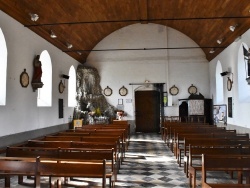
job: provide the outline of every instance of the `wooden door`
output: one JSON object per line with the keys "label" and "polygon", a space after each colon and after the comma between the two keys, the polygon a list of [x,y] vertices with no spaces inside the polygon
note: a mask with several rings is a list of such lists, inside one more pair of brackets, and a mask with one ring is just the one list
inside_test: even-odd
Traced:
{"label": "wooden door", "polygon": [[136,128],[136,132],[146,132],[148,133],[153,132],[157,132],[157,134],[160,130],[160,92],[156,91],[136,91],[135,94],[135,104]]}

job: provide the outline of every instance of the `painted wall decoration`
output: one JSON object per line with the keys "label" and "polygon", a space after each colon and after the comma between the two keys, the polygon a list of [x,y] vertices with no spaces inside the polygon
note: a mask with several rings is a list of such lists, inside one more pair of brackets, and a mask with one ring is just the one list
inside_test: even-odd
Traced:
{"label": "painted wall decoration", "polygon": [[189,115],[204,115],[204,100],[190,100],[189,99],[188,104]]}
{"label": "painted wall decoration", "polygon": [[216,126],[219,122],[223,122],[225,126],[227,123],[227,105],[223,104],[221,105],[215,105],[213,106],[213,110],[214,124],[216,124]]}

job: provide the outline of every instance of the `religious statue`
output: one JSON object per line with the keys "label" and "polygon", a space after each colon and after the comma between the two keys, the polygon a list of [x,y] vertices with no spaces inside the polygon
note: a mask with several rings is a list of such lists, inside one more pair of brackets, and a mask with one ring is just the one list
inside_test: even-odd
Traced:
{"label": "religious statue", "polygon": [[42,88],[43,86],[43,82],[41,81],[42,73],[42,64],[40,60],[39,61],[40,55],[37,55],[35,58],[33,63],[34,69],[32,81],[33,92],[34,91],[38,88]]}

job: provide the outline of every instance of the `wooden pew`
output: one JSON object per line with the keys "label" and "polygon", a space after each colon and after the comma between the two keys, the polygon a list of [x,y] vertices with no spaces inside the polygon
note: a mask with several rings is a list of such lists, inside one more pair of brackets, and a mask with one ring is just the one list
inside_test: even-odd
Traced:
{"label": "wooden pew", "polygon": [[[175,156],[177,156],[178,152],[179,144],[183,144],[184,137],[180,135],[189,134],[197,134],[197,137],[199,137],[198,135],[206,134],[208,135],[214,133],[224,133],[231,132],[236,133],[236,131],[234,130],[227,130],[223,127],[224,128],[210,127],[191,127],[193,128],[183,129],[179,129],[173,128],[174,136],[172,143],[172,148],[171,148]],[[182,142],[179,141],[182,140]]]}
{"label": "wooden pew", "polygon": [[[81,136],[81,134],[76,133],[76,135],[73,131],[72,134],[71,134],[67,132],[66,136],[64,136],[60,134],[62,136],[48,136],[44,137],[43,141],[61,141],[66,142],[64,141],[68,141],[91,142],[95,142],[108,143],[112,143],[112,142],[117,144],[116,148],[115,146],[116,152],[120,152],[121,162],[122,162],[125,156],[125,145],[118,135],[109,136],[103,135],[97,135]],[[59,145],[58,147],[60,147]],[[71,145],[70,147],[72,147]]]}
{"label": "wooden pew", "polygon": [[164,124],[163,133],[163,139],[165,143],[168,143],[173,137],[173,132],[174,134],[173,130],[171,133],[171,128],[179,128],[188,129],[194,127],[215,127],[215,126],[204,124],[206,125],[202,124],[197,124],[199,123],[195,124],[186,123],[176,122],[169,122],[171,123],[166,123]]}
{"label": "wooden pew", "polygon": [[249,138],[231,138],[233,139],[227,138],[207,138],[203,137],[205,138],[185,138],[184,141],[183,148],[179,148],[177,154],[177,162],[181,167],[181,161],[182,157],[186,156],[188,152],[188,149],[189,145],[205,145],[203,146],[210,145],[239,145],[237,144],[245,145],[249,145],[250,143],[250,142]]}
{"label": "wooden pew", "polygon": [[[126,136],[129,140],[130,138],[130,124],[126,123],[122,123],[124,124],[109,124],[99,125],[101,124],[95,125],[85,125],[81,127],[77,127],[76,130],[87,129],[111,129],[109,128],[116,129],[126,129]],[[117,122],[120,123],[122,122]]]}
{"label": "wooden pew", "polygon": [[175,143],[174,146],[174,150],[176,158],[184,147],[184,138],[188,139],[189,138],[193,139],[206,138],[217,138],[234,139],[249,139],[249,134],[237,134],[236,131],[232,130],[225,130],[225,132],[223,131],[213,131],[206,133],[187,134],[177,134],[177,138]]}
{"label": "wooden pew", "polygon": [[[51,141],[33,140],[29,140],[27,144],[24,146],[28,147],[32,147],[49,148],[79,148],[98,149],[114,149],[115,161],[118,165],[118,169],[120,168],[121,160],[121,155],[122,157],[121,151],[117,142],[85,142],[67,141]],[[24,147],[23,145],[22,147]]]}
{"label": "wooden pew", "polygon": [[[102,181],[102,187],[105,188],[106,186],[106,161],[105,159],[99,162],[91,162],[71,160],[66,162],[58,162],[58,159],[44,159],[47,161],[49,160],[50,162],[39,162],[38,165],[38,169],[37,176],[41,177],[42,176],[46,176],[50,178],[50,179],[54,177],[72,177],[91,178],[100,178]],[[114,187],[114,183],[112,181],[112,185],[110,185],[110,187]],[[42,158],[39,160],[43,160]]]}
{"label": "wooden pew", "polygon": [[163,130],[163,139],[164,141],[170,132],[170,128],[173,127],[186,127],[186,128],[194,126],[201,127],[217,127],[214,125],[212,125],[200,123],[194,123],[178,122],[164,122],[164,124],[162,128]]}
{"label": "wooden pew", "polygon": [[118,144],[112,142],[108,143],[110,142],[103,143],[97,142],[72,142],[71,144],[72,148],[84,148],[101,149],[109,149],[113,148],[114,149],[115,161],[118,165],[118,169],[120,168],[121,160],[121,154],[122,156],[121,152],[118,147]]}
{"label": "wooden pew", "polygon": [[125,146],[123,142],[123,140],[121,144],[120,143],[120,136],[107,137],[109,136],[106,137],[104,136],[90,136],[86,137],[82,137],[82,142],[99,142],[103,143],[108,142],[113,142],[118,143],[119,146],[117,147],[120,149],[121,155],[121,162],[125,161],[124,160],[125,154]]}
{"label": "wooden pew", "polygon": [[[247,187],[249,188],[250,184],[242,184],[242,173],[245,172],[249,172],[250,170],[250,165],[249,161],[250,159],[250,155],[246,156],[247,155],[208,155],[202,154],[202,187],[205,188],[218,188],[222,187],[229,188]],[[238,173],[238,184],[220,183],[222,184],[211,183],[207,182],[207,172],[210,171],[237,171]]]}
{"label": "wooden pew", "polygon": [[82,129],[72,130],[68,130],[64,132],[60,132],[54,135],[57,136],[88,136],[86,135],[93,136],[97,135],[102,136],[120,136],[122,140],[122,145],[124,145],[126,151],[128,148],[128,143],[129,141],[127,136],[126,135],[126,129],[114,129],[110,128],[108,129]]}
{"label": "wooden pew", "polygon": [[169,128],[168,143],[170,144],[168,144],[171,150],[171,151],[175,152],[173,150],[173,146],[176,140],[174,139],[177,138],[177,133],[204,133],[208,132],[221,131],[221,132],[227,130],[223,127],[222,129],[220,126],[220,128],[212,126],[199,126],[194,125],[190,126],[185,126],[171,127]]}
{"label": "wooden pew", "polygon": [[[65,160],[65,161],[70,160],[79,160],[89,162],[94,162],[100,160],[106,159],[106,163],[110,170],[106,174],[107,178],[109,178],[111,184],[113,179],[115,182],[117,179],[118,167],[116,162],[115,161],[115,156],[114,149],[90,149],[84,148],[86,149],[74,148],[51,148],[29,147],[8,147],[6,150],[6,157],[18,157],[33,158],[39,156],[43,158],[48,158],[52,159]],[[48,155],[46,152],[47,150],[49,153]],[[19,183],[20,181],[21,183],[21,177],[20,179]]]}
{"label": "wooden pew", "polygon": [[61,136],[46,136],[42,139],[40,140],[45,141],[80,141],[78,142],[82,141],[82,136],[67,135],[63,136],[63,135]]}
{"label": "wooden pew", "polygon": [[[233,139],[241,139],[241,138],[245,139],[249,139],[249,135],[247,134],[234,134],[230,132],[228,133],[212,133],[207,135],[205,134],[194,134],[182,135],[183,137],[188,139],[189,138],[193,139],[208,138],[216,138]],[[186,172],[187,168],[185,167],[188,167],[188,163],[189,159],[188,160],[189,154],[188,148],[184,153],[184,172]],[[191,145],[194,147],[202,147],[202,145],[198,144],[196,145]],[[247,152],[250,148],[246,146],[247,147],[243,150],[245,151],[248,153],[250,153],[250,152]],[[177,141],[177,147],[179,148],[181,147],[178,140]],[[208,146],[207,143],[203,146],[205,147],[209,147],[212,146],[211,144],[209,145]],[[183,149],[184,151],[184,147],[183,145]],[[216,146],[217,148],[217,145],[213,145]],[[219,144],[218,146],[220,146]]]}
{"label": "wooden pew", "polygon": [[5,178],[5,187],[10,187],[10,176],[14,176],[12,175],[18,176],[18,183],[22,183],[22,178],[19,177],[26,176],[34,176],[34,187],[40,187],[40,180],[38,176],[37,175],[37,165],[39,161],[38,158],[31,158],[11,157],[0,157],[0,175]]}
{"label": "wooden pew", "polygon": [[76,129],[67,130],[67,132],[78,132],[82,131],[84,132],[86,131],[91,133],[98,131],[98,132],[100,131],[105,132],[103,131],[111,132],[115,132],[123,130],[124,132],[122,136],[123,139],[124,137],[124,143],[126,143],[126,149],[128,148],[130,137],[130,125],[124,124],[118,125],[120,124],[113,124],[103,125],[97,124],[99,125],[85,125],[81,127],[77,127]]}
{"label": "wooden pew", "polygon": [[[189,152],[188,159],[186,166],[187,171],[186,174],[188,174],[190,187],[195,188],[196,186],[196,175],[197,171],[201,171],[202,166],[201,165],[202,154],[211,155],[241,155],[242,153],[242,149],[240,145],[234,145],[236,146],[230,145],[220,145],[212,146],[214,145],[203,147],[205,146],[200,145],[192,146],[190,144],[189,148]],[[193,163],[194,161],[195,159],[195,163]]]}

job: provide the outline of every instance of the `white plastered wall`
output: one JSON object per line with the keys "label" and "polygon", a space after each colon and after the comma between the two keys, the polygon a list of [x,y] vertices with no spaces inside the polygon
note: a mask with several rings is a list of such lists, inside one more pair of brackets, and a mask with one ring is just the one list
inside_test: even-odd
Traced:
{"label": "white plastered wall", "polygon": [[[77,68],[78,62],[48,42],[1,11],[0,12],[0,25],[6,40],[8,53],[7,66],[7,77],[6,106],[0,106],[0,131],[0,137],[13,134],[49,127],[66,123],[68,123],[69,116],[73,114],[73,108],[67,108],[67,91],[66,89],[62,95],[58,91],[58,85],[60,81],[60,74],[67,74],[71,65],[74,65],[76,70]],[[29,75],[31,83],[33,72],[33,62],[35,55],[39,55],[43,50],[47,50],[50,55],[52,63],[52,107],[37,107],[37,91],[33,92],[31,84],[26,88],[21,87],[19,79],[20,75],[25,68]],[[58,99],[60,98],[64,99],[64,118],[60,119],[58,117]]]}
{"label": "white plastered wall", "polygon": [[[178,99],[186,98],[189,97],[188,88],[192,83],[197,87],[199,92],[207,98],[210,98],[209,77],[209,65],[202,50],[198,48],[196,49],[184,49],[172,50],[168,49],[160,50],[135,50],[119,51],[91,52],[85,64],[97,68],[101,77],[101,85],[103,89],[108,86],[112,88],[113,94],[107,98],[108,102],[114,106],[117,106],[118,99],[123,99],[124,103],[124,110],[128,115],[128,119],[134,119],[134,90],[140,85],[128,85],[131,83],[142,83],[147,80],[153,83],[166,83],[164,86],[164,91],[168,91],[171,86],[176,85],[181,92],[175,97],[168,96],[173,105],[165,108],[165,115],[178,115]],[[156,48],[189,47],[198,47],[197,44],[185,35],[174,29],[164,26],[150,23],[148,24],[134,24],[120,29],[112,33],[101,41],[94,49],[133,49]],[[128,88],[129,91],[127,96],[123,97],[119,96],[119,90],[123,85]],[[130,99],[132,99],[132,103],[129,103]]]}
{"label": "white plastered wall", "polygon": [[[240,40],[237,41],[233,43],[229,46],[221,53],[209,63],[210,75],[210,82],[211,94],[212,96],[216,96],[215,90],[216,86],[215,76],[216,64],[217,61],[220,61],[222,66],[222,70],[225,71],[231,70],[233,74],[233,86],[231,91],[227,91],[227,77],[224,77],[223,83],[224,95],[224,104],[228,105],[228,97],[232,97],[233,101],[233,117],[231,118],[227,117],[228,128],[230,127],[231,129],[235,128],[240,132],[248,132],[250,133],[249,129],[245,129],[250,127],[250,118],[249,114],[250,104],[249,102],[240,102],[238,98],[238,65],[237,67],[238,59],[238,55],[239,49],[242,49],[242,43],[246,43],[249,47],[250,43],[250,30],[249,30],[241,36]],[[247,85],[247,83],[245,80],[244,87],[250,87],[250,85]]]}

